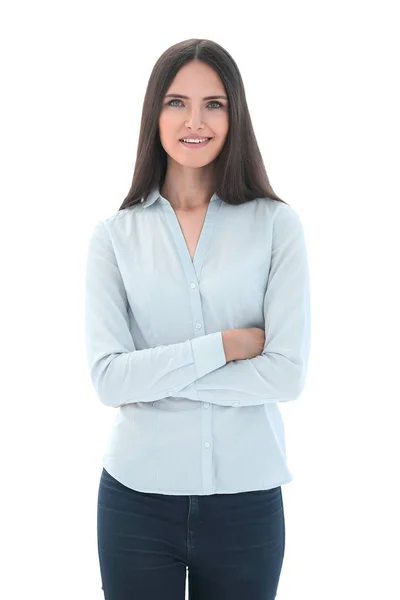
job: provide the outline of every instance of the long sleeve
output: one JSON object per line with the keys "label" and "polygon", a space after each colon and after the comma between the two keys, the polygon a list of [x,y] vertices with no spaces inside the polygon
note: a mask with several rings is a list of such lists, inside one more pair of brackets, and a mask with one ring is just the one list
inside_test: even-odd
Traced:
{"label": "long sleeve", "polygon": [[178,343],[145,349],[136,350],[129,327],[128,303],[127,296],[120,270],[118,266],[107,223],[100,220],[95,227],[89,241],[87,255],[85,282],[85,331],[87,360],[93,385],[98,396],[102,403],[111,407],[117,407],[125,404],[139,402],[150,402],[174,395],[195,381],[226,363],[221,331]]}
{"label": "long sleeve", "polygon": [[308,261],[303,228],[298,214],[290,207],[285,205],[283,210],[277,212],[273,227],[273,238],[269,276],[264,302],[265,332],[266,340],[262,354],[251,359],[232,361],[212,372],[207,374],[176,394],[177,396],[224,406],[247,406],[295,400],[303,391],[307,373],[310,349],[311,326],[310,307],[310,287]]}

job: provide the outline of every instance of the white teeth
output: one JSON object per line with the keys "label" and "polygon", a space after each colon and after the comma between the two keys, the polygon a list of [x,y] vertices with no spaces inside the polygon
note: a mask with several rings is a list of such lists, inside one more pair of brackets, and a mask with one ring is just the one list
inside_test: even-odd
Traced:
{"label": "white teeth", "polygon": [[209,138],[205,138],[201,139],[198,139],[200,140],[194,139],[184,139],[180,141],[182,141],[190,143],[201,143],[205,141],[208,141]]}

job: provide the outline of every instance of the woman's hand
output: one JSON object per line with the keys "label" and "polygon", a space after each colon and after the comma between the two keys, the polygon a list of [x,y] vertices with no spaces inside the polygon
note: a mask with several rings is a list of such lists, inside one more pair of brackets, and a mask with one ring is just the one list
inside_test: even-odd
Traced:
{"label": "woman's hand", "polygon": [[248,359],[253,358],[261,354],[264,348],[265,342],[265,330],[258,328],[240,328],[222,331],[222,335],[226,359],[227,363],[233,360]]}

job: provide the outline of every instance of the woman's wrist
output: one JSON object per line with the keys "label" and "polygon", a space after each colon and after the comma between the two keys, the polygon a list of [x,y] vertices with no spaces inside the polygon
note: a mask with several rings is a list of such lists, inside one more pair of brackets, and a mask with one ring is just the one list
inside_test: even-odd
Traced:
{"label": "woman's wrist", "polygon": [[222,332],[222,337],[224,349],[225,354],[226,362],[229,362],[235,359],[234,348],[235,350],[234,335],[234,329],[229,329],[231,330],[226,330]]}

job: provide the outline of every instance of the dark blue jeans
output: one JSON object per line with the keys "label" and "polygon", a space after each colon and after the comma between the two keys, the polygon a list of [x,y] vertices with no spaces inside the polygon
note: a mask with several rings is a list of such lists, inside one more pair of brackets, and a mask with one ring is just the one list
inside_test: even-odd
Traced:
{"label": "dark blue jeans", "polygon": [[186,575],[188,571],[189,600],[273,600],[276,596],[283,560],[285,545],[285,526],[281,487],[265,490],[228,494],[177,496],[135,491],[121,484],[103,469],[99,485],[97,522],[98,548],[102,584],[105,600],[185,600]]}

